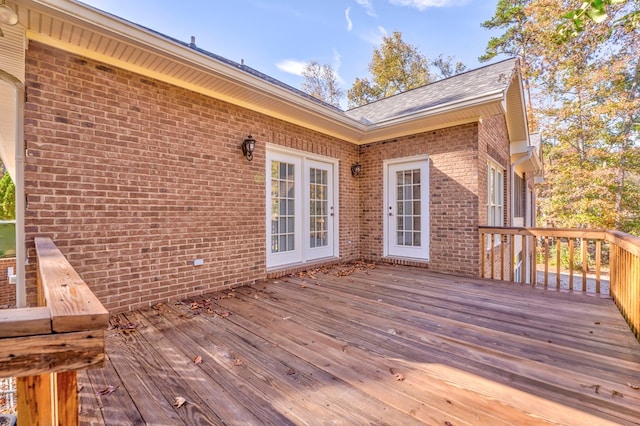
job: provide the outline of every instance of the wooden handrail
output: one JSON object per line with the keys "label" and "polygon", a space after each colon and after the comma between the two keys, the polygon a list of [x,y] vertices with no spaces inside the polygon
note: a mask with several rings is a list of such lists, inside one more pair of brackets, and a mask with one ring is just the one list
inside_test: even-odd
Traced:
{"label": "wooden handrail", "polygon": [[39,307],[4,310],[0,312],[0,377],[17,377],[18,425],[45,424],[78,425],[78,406],[76,370],[103,366],[105,360],[104,337],[110,315],[49,238],[36,238],[35,243],[38,262],[37,272],[38,300]]}
{"label": "wooden handrail", "polygon": [[[499,264],[503,270],[505,264],[503,256],[509,256],[510,260],[507,264],[510,268],[509,280],[513,281],[514,270],[515,242],[519,243],[523,249],[523,259],[531,257],[533,261],[528,281],[534,286],[537,282],[536,253],[539,240],[544,262],[544,273],[542,283],[546,288],[549,284],[550,239],[555,239],[556,259],[556,288],[560,289],[561,257],[561,250],[564,241],[568,250],[569,262],[569,290],[587,290],[587,273],[589,266],[588,243],[595,257],[595,291],[598,295],[601,291],[601,271],[603,246],[608,247],[610,255],[609,268],[610,273],[609,286],[609,293],[636,336],[640,341],[640,238],[618,231],[590,229],[507,227],[479,227],[480,241],[480,276],[487,278],[504,280],[505,273],[502,269],[499,274],[495,274],[495,266]],[[577,255],[582,261],[582,287],[574,286],[574,270]],[[500,244],[499,251],[500,259],[496,260],[496,242]],[[524,272],[521,281],[525,282]],[[575,249],[578,242],[580,250]],[[488,240],[493,243],[487,245]]]}

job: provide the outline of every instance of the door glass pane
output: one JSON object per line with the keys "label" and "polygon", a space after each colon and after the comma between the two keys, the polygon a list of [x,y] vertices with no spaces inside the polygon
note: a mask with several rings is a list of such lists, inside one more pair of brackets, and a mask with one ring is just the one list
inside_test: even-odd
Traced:
{"label": "door glass pane", "polygon": [[328,246],[328,236],[329,210],[327,194],[328,194],[328,171],[317,168],[309,168],[310,183],[309,192],[310,200],[309,223],[310,234],[309,235],[309,248],[322,247]]}
{"label": "door glass pane", "polygon": [[396,220],[397,238],[397,244],[404,246],[420,247],[421,241],[420,233],[421,229],[421,223],[420,219],[421,211],[420,207],[421,201],[421,180],[420,169],[396,171],[396,192],[397,196],[396,205],[397,216]]}
{"label": "door glass pane", "polygon": [[271,226],[272,230],[271,237],[271,253],[280,253],[295,250],[294,242],[295,224],[294,210],[295,206],[294,190],[295,176],[294,172],[296,167],[292,164],[276,161],[272,161],[271,168]]}

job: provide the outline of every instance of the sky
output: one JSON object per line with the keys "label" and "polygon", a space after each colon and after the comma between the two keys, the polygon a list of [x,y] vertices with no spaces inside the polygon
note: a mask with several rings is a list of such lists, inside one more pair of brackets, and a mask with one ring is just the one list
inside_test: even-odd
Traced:
{"label": "sky", "polygon": [[482,28],[480,24],[494,15],[497,0],[178,0],[81,0],[86,4],[188,43],[194,35],[198,47],[237,62],[243,61],[247,65],[298,89],[304,80],[301,74],[304,64],[314,60],[321,64],[331,65],[343,90],[347,91],[356,79],[370,76],[368,68],[374,49],[379,46],[383,37],[397,31],[401,32],[403,41],[411,44],[431,60],[441,54],[454,57],[471,69],[481,66],[477,58],[482,55],[490,37],[500,34]]}

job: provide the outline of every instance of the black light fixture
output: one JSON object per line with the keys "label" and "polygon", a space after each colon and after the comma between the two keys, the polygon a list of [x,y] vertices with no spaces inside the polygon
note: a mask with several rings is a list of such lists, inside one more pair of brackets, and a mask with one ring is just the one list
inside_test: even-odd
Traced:
{"label": "black light fixture", "polygon": [[361,174],[362,168],[362,166],[358,163],[354,163],[351,167],[351,172],[353,177],[357,177]]}
{"label": "black light fixture", "polygon": [[255,147],[256,140],[250,135],[243,141],[242,145],[242,149],[244,156],[248,159],[246,160],[251,161],[253,158],[253,154]]}

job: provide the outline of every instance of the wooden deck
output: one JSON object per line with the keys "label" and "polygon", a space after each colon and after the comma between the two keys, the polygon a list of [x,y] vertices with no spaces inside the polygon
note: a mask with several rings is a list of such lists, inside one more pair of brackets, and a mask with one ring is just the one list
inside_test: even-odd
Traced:
{"label": "wooden deck", "polygon": [[[362,264],[354,270],[344,267],[271,281],[178,304],[163,304],[148,310],[118,315],[111,320],[114,328],[107,333],[108,366],[79,374],[81,413],[82,424],[160,425],[245,424],[432,424],[436,425],[591,424],[632,424],[640,422],[640,348],[611,299],[564,293],[478,279],[442,275],[410,267],[378,265],[371,269]],[[174,406],[176,396],[187,401],[180,408]],[[111,386],[115,391],[99,395]]]}

